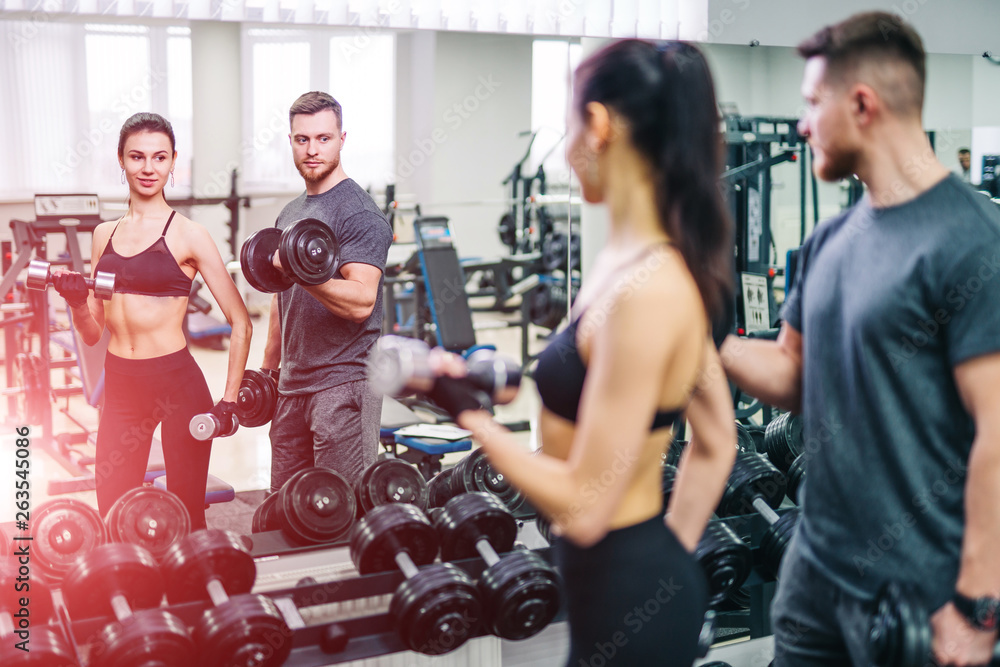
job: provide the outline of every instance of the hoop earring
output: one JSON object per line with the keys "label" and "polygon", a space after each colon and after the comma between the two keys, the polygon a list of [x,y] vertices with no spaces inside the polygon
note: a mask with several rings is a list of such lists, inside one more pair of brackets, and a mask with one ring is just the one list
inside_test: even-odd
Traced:
{"label": "hoop earring", "polygon": [[125,174],[125,170],[123,169],[122,168],[121,175],[121,184],[125,184],[126,182]]}
{"label": "hoop earring", "polygon": [[170,176],[170,184],[173,188],[174,184],[174,175],[173,171],[171,171]]}

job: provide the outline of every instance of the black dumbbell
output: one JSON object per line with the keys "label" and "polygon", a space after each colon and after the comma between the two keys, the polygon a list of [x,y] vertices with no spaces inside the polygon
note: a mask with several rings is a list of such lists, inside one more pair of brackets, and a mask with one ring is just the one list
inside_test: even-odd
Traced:
{"label": "black dumbbell", "polygon": [[135,544],[106,544],[83,556],[65,578],[61,587],[64,600],[73,620],[110,616],[116,619],[105,626],[91,644],[88,653],[90,667],[188,667],[196,661],[195,646],[185,624],[170,612],[159,608],[164,592],[164,582],[155,559],[147,550]]}
{"label": "black dumbbell", "polygon": [[[315,218],[304,218],[293,223],[283,231],[276,228],[260,230],[249,237],[241,248],[240,263],[242,271],[249,284],[257,290],[266,293],[275,293],[287,290],[294,284],[311,285],[322,284],[334,277],[339,265],[339,246],[329,226]],[[278,252],[283,271],[273,265],[274,251]]]}
{"label": "black dumbbell", "polygon": [[[695,557],[703,568],[709,583],[709,606],[716,609],[737,590],[741,587],[748,577],[752,568],[752,555],[750,547],[724,522],[714,520],[709,522],[695,550]],[[662,472],[661,483],[665,507],[669,504],[678,468],[665,464]]]}
{"label": "black dumbbell", "polygon": [[[506,506],[497,497],[484,493],[464,493],[449,500],[433,521],[441,542],[441,555],[443,562],[479,556],[488,564],[478,582],[487,613],[486,624],[492,633],[505,639],[525,639],[538,633],[552,621],[561,606],[560,585],[555,570],[535,552],[523,549],[513,550],[517,531],[517,522]],[[509,552],[500,558],[497,552]]]}
{"label": "black dumbbell", "polygon": [[419,470],[414,466],[398,458],[383,458],[368,467],[357,481],[355,487],[358,509],[362,515],[377,506],[392,503],[404,503],[416,506],[422,510],[426,510],[428,497],[427,484]]}
{"label": "black dumbbell", "polygon": [[792,463],[786,473],[787,484],[786,487],[786,494],[791,501],[797,505],[800,504],[799,499],[799,494],[801,486],[805,479],[805,469],[806,459],[804,454],[800,454]]}
{"label": "black dumbbell", "polygon": [[285,662],[292,650],[292,633],[275,603],[267,596],[250,594],[256,577],[256,567],[252,556],[237,535],[223,530],[200,530],[192,533],[169,550],[162,563],[162,571],[167,583],[168,599],[172,605],[210,599],[212,607],[206,610],[194,628],[193,635],[200,654],[198,664],[213,667],[236,665],[254,665],[258,667],[277,667]]}
{"label": "black dumbbell", "polygon": [[736,447],[738,451],[747,451],[754,452],[758,451],[754,437],[748,427],[736,421],[737,438]]}
{"label": "black dumbbell", "polygon": [[525,503],[525,497],[521,491],[509,483],[502,474],[491,465],[482,448],[477,448],[464,457],[436,483],[442,473],[435,477],[429,489],[429,503],[432,507],[443,506],[449,499],[462,493],[481,492],[495,496],[512,512],[517,511]]}
{"label": "black dumbbell", "polygon": [[283,520],[280,516],[278,505],[279,493],[272,493],[265,498],[255,511],[251,523],[251,531],[253,534],[278,530],[281,530]]}
{"label": "black dumbbell", "polygon": [[60,667],[80,667],[72,645],[63,634],[59,625],[44,625],[55,618],[51,589],[41,580],[30,576],[30,565],[20,563],[14,558],[1,558],[0,563],[0,663],[6,667],[37,665]]}
{"label": "black dumbbell", "polygon": [[[937,663],[932,660],[932,632],[928,612],[911,587],[894,582],[888,582],[882,586],[875,599],[875,610],[869,621],[869,656],[876,667],[921,667]],[[1000,644],[995,644],[990,666],[1000,665]]]}
{"label": "black dumbbell", "polygon": [[276,382],[268,373],[250,369],[244,372],[237,398],[234,414],[227,424],[211,413],[204,413],[193,416],[189,424],[190,433],[195,439],[204,441],[218,437],[227,437],[233,435],[239,426],[256,427],[266,424],[273,418],[278,395]]}
{"label": "black dumbbell", "polygon": [[33,512],[31,524],[31,542],[33,573],[42,574],[50,582],[59,582],[79,557],[106,543],[108,539],[106,527],[98,511],[81,501],[70,498],[61,498],[46,502]]}
{"label": "black dumbbell", "polygon": [[416,507],[403,504],[389,504],[376,507],[356,523],[352,531],[349,550],[352,560],[361,575],[400,569],[407,578],[395,591],[390,604],[390,611],[403,644],[411,650],[430,655],[438,655],[454,650],[479,631],[483,610],[480,593],[468,574],[451,563],[432,564],[438,552],[438,535],[428,518]]}
{"label": "black dumbbell", "polygon": [[[35,259],[29,263],[26,285],[31,290],[44,290],[48,285],[53,284],[54,278],[50,272],[51,266],[49,262]],[[97,272],[94,278],[84,277],[84,281],[88,289],[92,290],[97,298],[104,300],[110,300],[113,296],[116,278],[115,274],[106,272]]]}
{"label": "black dumbbell", "polygon": [[795,459],[802,454],[804,449],[801,416],[790,413],[783,413],[767,425],[764,435],[763,449],[757,451],[765,453],[774,466],[783,472],[787,472]]}
{"label": "black dumbbell", "polygon": [[187,508],[175,493],[152,486],[143,486],[132,489],[121,496],[112,506],[105,519],[110,541],[136,544],[146,549],[159,561],[170,548],[190,532],[191,522]]}
{"label": "black dumbbell", "polygon": [[735,516],[756,512],[760,514],[770,526],[761,538],[759,555],[763,569],[772,576],[776,576],[785,551],[798,523],[800,512],[797,508],[790,510],[781,517],[774,511],[785,497],[786,478],[763,454],[748,452],[738,452],[734,466],[726,485],[717,513],[721,516]]}
{"label": "black dumbbell", "polygon": [[334,542],[346,536],[356,518],[356,497],[353,489],[343,476],[331,469],[315,467],[299,471],[286,481],[277,494],[275,510],[276,520],[286,535],[295,542],[301,544],[318,544]]}
{"label": "black dumbbell", "polygon": [[[431,348],[422,340],[398,336],[382,336],[368,358],[368,377],[372,387],[377,392],[389,395],[396,395],[406,391],[428,392],[432,390],[436,379],[430,365]],[[482,392],[493,405],[507,403],[515,398],[521,381],[521,368],[514,360],[487,349],[481,349],[472,353],[467,360],[467,374],[463,380],[467,382],[470,390]]]}

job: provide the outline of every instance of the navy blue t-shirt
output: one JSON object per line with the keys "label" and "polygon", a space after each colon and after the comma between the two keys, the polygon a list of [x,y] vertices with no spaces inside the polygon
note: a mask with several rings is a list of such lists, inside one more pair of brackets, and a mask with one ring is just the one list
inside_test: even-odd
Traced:
{"label": "navy blue t-shirt", "polygon": [[932,609],[951,598],[960,564],[967,464],[975,426],[960,400],[952,373],[957,364],[1000,349],[1000,208],[952,174],[915,199],[895,207],[873,209],[867,197],[850,210],[818,226],[802,247],[796,282],[783,307],[783,319],[803,335],[803,417],[808,476],[804,491],[801,543],[805,556],[836,582],[858,596],[870,597],[887,578],[912,582]]}
{"label": "navy blue t-shirt", "polygon": [[[336,316],[298,284],[278,295],[282,334],[280,392],[287,395],[308,394],[366,377],[366,360],[370,350],[380,336],[383,316],[383,277],[380,281],[373,312],[364,322],[356,323]],[[393,240],[392,230],[385,217],[367,192],[351,179],[346,179],[327,191],[317,195],[301,195],[284,207],[275,225],[282,230],[301,218],[317,218],[330,226],[338,243],[340,265],[356,262],[377,266],[384,273],[388,250]],[[339,269],[333,278],[342,278]]]}

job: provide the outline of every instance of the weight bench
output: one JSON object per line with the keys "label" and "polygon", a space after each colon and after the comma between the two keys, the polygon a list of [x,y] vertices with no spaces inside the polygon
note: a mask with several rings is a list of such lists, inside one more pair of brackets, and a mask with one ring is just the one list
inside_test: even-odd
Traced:
{"label": "weight bench", "polygon": [[[230,502],[235,499],[235,492],[233,486],[210,474],[208,476],[205,501],[207,505],[218,503]],[[167,490],[167,477],[164,471],[153,480],[153,486],[163,490]]]}
{"label": "weight bench", "polygon": [[[401,429],[428,423],[416,413],[394,398],[383,396],[383,402],[380,431],[380,443],[393,455],[416,465],[425,479],[429,479],[441,470],[441,460],[444,454],[461,451],[471,451],[472,441],[468,437],[451,438],[439,438],[398,434]],[[406,447],[404,451],[398,452],[398,446]]]}

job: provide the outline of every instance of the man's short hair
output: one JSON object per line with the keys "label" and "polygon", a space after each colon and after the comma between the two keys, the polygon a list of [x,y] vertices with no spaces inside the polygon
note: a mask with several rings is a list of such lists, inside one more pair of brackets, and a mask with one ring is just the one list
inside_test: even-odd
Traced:
{"label": "man's short hair", "polygon": [[963,147],[958,150],[958,154],[961,155],[971,155],[971,150],[968,148]]}
{"label": "man's short hair", "polygon": [[335,114],[338,124],[338,129],[343,130],[342,108],[339,102],[329,94],[321,91],[311,91],[302,95],[291,105],[289,113],[289,121],[291,125],[293,117],[297,114],[305,114],[310,115],[318,113],[325,110],[331,110]]}
{"label": "man's short hair", "polygon": [[826,79],[830,82],[852,83],[860,80],[872,86],[892,112],[900,116],[920,115],[923,103],[926,74],[926,56],[920,35],[899,16],[884,12],[866,12],[854,15],[839,23],[825,27],[798,45],[797,51],[803,58],[822,57],[826,60]]}

